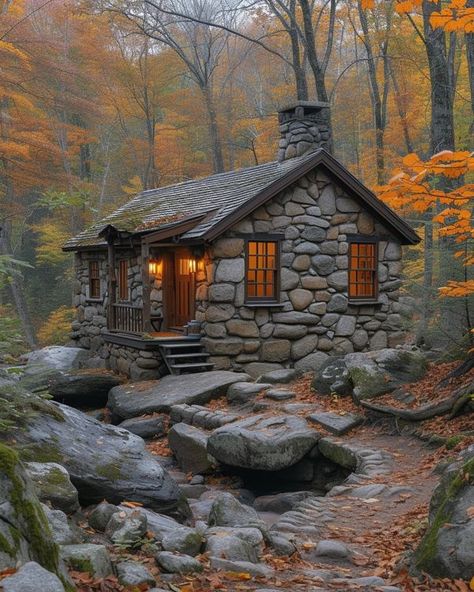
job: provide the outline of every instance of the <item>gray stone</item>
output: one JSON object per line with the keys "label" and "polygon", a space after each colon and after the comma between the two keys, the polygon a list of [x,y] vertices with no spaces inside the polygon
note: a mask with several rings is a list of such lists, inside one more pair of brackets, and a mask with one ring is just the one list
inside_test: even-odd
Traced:
{"label": "gray stone", "polygon": [[303,288],[313,290],[322,290],[327,288],[327,282],[326,278],[317,276],[307,276],[301,277],[301,281]]}
{"label": "gray stone", "polygon": [[318,335],[308,335],[298,340],[293,342],[291,348],[291,358],[294,360],[298,360],[304,357],[313,352],[317,349],[318,339]]}
{"label": "gray stone", "polygon": [[110,392],[108,406],[114,415],[125,419],[138,416],[143,414],[164,411],[168,412],[173,404],[203,404],[209,402],[212,398],[225,395],[230,385],[236,382],[246,381],[248,377],[244,374],[226,371],[211,371],[184,375],[168,375],[158,381],[145,385],[138,383],[116,387]]}
{"label": "gray stone", "polygon": [[319,317],[309,313],[299,312],[291,312],[273,313],[273,321],[276,323],[288,324],[297,325],[317,325],[319,321]]}
{"label": "gray stone", "polygon": [[211,560],[211,568],[231,572],[246,573],[256,577],[270,577],[274,574],[272,569],[263,564],[258,564],[242,561],[234,561],[213,557]]}
{"label": "gray stone", "polygon": [[299,274],[285,267],[281,268],[281,290],[289,290],[297,287],[299,283]]}
{"label": "gray stone", "polygon": [[235,295],[235,288],[233,284],[214,284],[209,287],[209,302],[233,302]]}
{"label": "gray stone", "polygon": [[231,282],[236,283],[240,282],[244,279],[245,269],[245,263],[243,258],[237,258],[233,259],[223,259],[218,263],[215,275],[215,282]]}
{"label": "gray stone", "polygon": [[342,415],[332,412],[320,412],[309,415],[308,419],[320,425],[326,429],[331,433],[337,435],[343,435],[345,434],[362,423],[363,417],[357,414],[349,413]]}
{"label": "gray stone", "polygon": [[73,513],[79,509],[78,494],[77,490],[72,484],[67,470],[62,466],[56,463],[44,463],[30,462],[25,464],[26,469],[29,476],[33,482],[36,493],[41,502],[49,502],[53,508],[60,510],[68,514]]}
{"label": "gray stone", "polygon": [[334,313],[342,313],[346,312],[348,305],[348,300],[344,295],[340,294],[334,294],[331,298],[327,305],[327,312]]}
{"label": "gray stone", "polygon": [[163,436],[165,433],[165,428],[163,416],[155,416],[153,417],[147,417],[131,418],[120,423],[118,427],[125,429],[142,438],[147,439],[159,436]]}
{"label": "gray stone", "polygon": [[116,566],[117,576],[120,583],[125,586],[139,586],[144,584],[155,585],[155,579],[144,565],[135,561],[125,561],[117,564]]}
{"label": "gray stone", "polygon": [[280,340],[270,340],[262,342],[261,351],[261,356],[262,360],[270,362],[283,362],[289,359],[291,344],[289,340],[278,339]]}
{"label": "gray stone", "polygon": [[243,252],[244,244],[244,240],[239,238],[222,238],[213,243],[213,256],[216,258],[232,258],[237,257]]}
{"label": "gray stone", "polygon": [[[249,383],[245,382],[239,383],[235,383],[229,387],[227,394],[227,400],[232,404],[241,404],[252,400],[261,392],[271,386],[270,382],[265,384],[262,380],[262,383]],[[280,372],[278,370],[274,372]]]}
{"label": "gray stone", "polygon": [[305,254],[301,254],[303,255],[297,255],[293,261],[292,264],[293,269],[297,270],[298,271],[304,271],[308,270],[311,264],[311,260],[309,256]]}
{"label": "gray stone", "polygon": [[255,548],[245,540],[236,536],[229,535],[224,537],[222,533],[217,534],[219,535],[208,536],[205,550],[211,558],[216,558],[227,559],[233,561],[246,561],[254,563],[258,562],[258,557]]}
{"label": "gray stone", "polygon": [[50,346],[31,352],[28,356],[27,367],[40,366],[62,371],[68,371],[74,369],[80,368],[82,363],[90,356],[90,352],[82,348],[59,346]]}
{"label": "gray stone", "polygon": [[334,186],[331,184],[323,188],[319,197],[318,204],[321,210],[321,215],[333,215],[336,211],[336,201],[334,191]]}
{"label": "gray stone", "polygon": [[254,509],[241,503],[231,493],[224,492],[217,495],[213,502],[210,510],[208,522],[210,526],[238,527],[241,528],[264,528],[264,524],[260,519]]}
{"label": "gray stone", "polygon": [[50,526],[53,541],[59,545],[75,544],[81,542],[81,538],[79,532],[75,529],[72,528],[65,513],[60,510],[55,510],[51,509],[46,505],[42,503],[43,510]]}
{"label": "gray stone", "polygon": [[312,264],[315,269],[319,275],[327,276],[333,272],[335,268],[335,261],[333,257],[326,255],[321,254],[319,255],[315,255],[312,259]]}
{"label": "gray stone", "polygon": [[252,362],[245,365],[245,372],[250,376],[255,379],[268,372],[275,370],[281,369],[283,367],[279,364],[266,362]]}
{"label": "gray stone", "polygon": [[202,430],[184,423],[177,423],[169,430],[168,437],[169,445],[179,464],[184,472],[190,472],[194,474],[203,474],[211,471],[214,465],[213,459],[208,456],[207,449],[208,435]]}
{"label": "gray stone", "polygon": [[323,242],[326,238],[326,230],[317,226],[307,226],[301,234],[302,238],[308,241],[313,242]]}
{"label": "gray stone", "polygon": [[103,501],[95,507],[89,516],[88,519],[89,526],[96,530],[100,532],[104,532],[108,523],[114,513],[115,514],[121,510],[116,506]]}
{"label": "gray stone", "polygon": [[285,384],[289,383],[298,378],[299,373],[294,369],[289,369],[285,368],[269,372],[261,376],[256,382],[262,383],[279,384]]}
{"label": "gray stone", "polygon": [[327,359],[328,355],[324,352],[318,351],[319,352],[312,353],[300,359],[295,362],[295,368],[300,371],[303,372],[317,371]]}
{"label": "gray stone", "polygon": [[312,491],[296,491],[292,492],[287,492],[276,494],[257,497],[254,502],[254,508],[259,512],[270,512],[280,514],[282,514],[291,510],[298,506],[303,500],[304,500],[315,495]]}
{"label": "gray stone", "polygon": [[267,535],[267,541],[268,545],[272,548],[275,554],[279,556],[291,556],[296,550],[295,546],[284,534],[270,531]]}
{"label": "gray stone", "polygon": [[280,388],[278,389],[274,388],[266,391],[265,393],[265,397],[276,401],[283,401],[291,399],[296,397],[295,392],[285,389]]}
{"label": "gray stone", "polygon": [[113,574],[113,570],[107,550],[104,545],[90,544],[79,544],[77,545],[65,545],[61,547],[61,557],[71,569],[82,572],[87,572],[92,576],[96,578],[102,578]]}
{"label": "gray stone", "polygon": [[194,529],[186,527],[182,527],[164,534],[161,542],[162,546],[165,551],[171,551],[180,553],[191,556],[195,556],[200,552],[203,542],[202,536]]}
{"label": "gray stone", "polygon": [[147,517],[138,511],[135,511],[128,514],[122,511],[112,515],[106,527],[105,533],[111,540],[114,544],[123,547],[135,547],[140,545],[147,530]]}
{"label": "gray stone", "polygon": [[352,383],[350,379],[349,371],[345,363],[344,359],[331,357],[326,360],[315,374],[312,385],[318,394],[325,395],[329,395],[333,393],[343,396],[352,395]]}
{"label": "gray stone", "polygon": [[205,315],[205,320],[210,323],[214,323],[223,322],[229,320],[234,315],[235,311],[233,304],[228,304],[222,303],[220,304],[211,304],[207,309]]}
{"label": "gray stone", "polygon": [[327,276],[327,281],[329,286],[338,290],[342,290],[347,289],[348,281],[348,276],[347,271],[336,271]]}
{"label": "gray stone", "polygon": [[294,247],[293,252],[297,254],[303,254],[314,255],[318,253],[320,249],[317,245],[311,242],[303,242]]}
{"label": "gray stone", "polygon": [[319,436],[316,431],[310,429],[303,418],[287,415],[272,417],[257,415],[220,427],[209,436],[208,451],[216,458],[227,465],[259,470],[279,470],[290,466],[299,460],[317,443]]}
{"label": "gray stone", "polygon": [[335,540],[320,540],[317,545],[313,553],[314,557],[324,557],[332,559],[347,559],[350,557],[351,553],[347,546],[345,544]]}
{"label": "gray stone", "polygon": [[354,333],[356,326],[356,320],[357,320],[355,316],[350,316],[344,315],[339,318],[336,327],[336,336],[350,336]]}
{"label": "gray stone", "polygon": [[344,213],[354,213],[360,211],[360,206],[352,199],[345,197],[338,197],[336,201],[337,210]]}
{"label": "gray stone", "polygon": [[234,337],[228,337],[223,340],[215,340],[207,338],[203,339],[202,342],[206,349],[208,353],[215,355],[230,356],[234,355],[238,355],[242,351],[244,344],[242,338]]}
{"label": "gray stone", "polygon": [[29,562],[21,566],[16,573],[1,580],[2,592],[64,592],[64,587],[61,581],[56,575],[45,569],[35,562]]}
{"label": "gray stone", "polygon": [[168,573],[174,573],[185,574],[198,573],[203,571],[203,566],[196,558],[185,555],[176,555],[171,552],[163,551],[157,554],[155,559],[160,568],[161,568]]}

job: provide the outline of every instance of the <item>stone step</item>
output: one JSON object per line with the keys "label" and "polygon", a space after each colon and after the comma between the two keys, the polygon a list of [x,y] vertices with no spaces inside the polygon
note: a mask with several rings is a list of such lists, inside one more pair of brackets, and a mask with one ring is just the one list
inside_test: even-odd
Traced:
{"label": "stone step", "polygon": [[200,405],[189,405],[184,404],[180,405],[175,405],[171,407],[170,419],[173,424],[178,423],[184,423],[205,429],[215,429],[224,425],[240,419],[240,416],[219,410],[212,411]]}

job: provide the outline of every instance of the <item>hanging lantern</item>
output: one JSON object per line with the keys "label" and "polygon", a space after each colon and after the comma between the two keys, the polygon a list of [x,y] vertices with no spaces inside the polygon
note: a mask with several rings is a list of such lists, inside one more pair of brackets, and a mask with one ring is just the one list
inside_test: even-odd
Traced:
{"label": "hanging lantern", "polygon": [[154,259],[150,259],[149,264],[149,273],[150,275],[157,276],[161,275],[162,268],[162,264],[160,260]]}

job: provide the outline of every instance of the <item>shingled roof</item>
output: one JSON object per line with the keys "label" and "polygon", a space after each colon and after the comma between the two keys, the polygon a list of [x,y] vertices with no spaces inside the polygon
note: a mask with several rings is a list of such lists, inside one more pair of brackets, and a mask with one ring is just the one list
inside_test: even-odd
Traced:
{"label": "shingled roof", "polygon": [[217,174],[204,178],[141,192],[130,201],[102,220],[67,241],[62,249],[69,250],[106,246],[106,242],[100,234],[105,227],[112,226],[118,231],[132,235],[142,235],[175,225],[178,231],[181,221],[194,218],[197,223],[181,235],[179,240],[212,240],[271,198],[314,168],[319,166],[331,177],[342,186],[349,195],[360,202],[398,236],[403,244],[415,244],[420,240],[414,230],[360,182],[338,161],[322,148],[301,156],[280,162],[272,162],[248,168]]}

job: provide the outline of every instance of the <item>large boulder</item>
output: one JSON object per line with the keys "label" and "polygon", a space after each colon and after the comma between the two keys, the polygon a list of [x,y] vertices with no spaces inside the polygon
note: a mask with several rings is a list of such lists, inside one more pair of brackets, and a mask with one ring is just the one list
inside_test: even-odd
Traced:
{"label": "large boulder", "polygon": [[182,423],[177,423],[169,430],[168,437],[169,446],[183,471],[187,473],[198,474],[203,474],[211,471],[217,462],[208,454],[207,450],[208,434],[201,429]]}
{"label": "large boulder", "polygon": [[326,360],[315,374],[313,379],[312,386],[317,393],[323,395],[329,395],[333,393],[343,396],[352,394],[352,383],[350,379],[350,374],[344,359],[337,357],[331,357]]}
{"label": "large boulder", "polygon": [[300,460],[315,446],[319,439],[319,434],[308,426],[305,420],[297,416],[287,415],[273,416],[257,415],[225,425],[211,433],[208,442],[208,452],[219,461],[231,466],[257,470],[274,471],[286,468],[294,464]]}
{"label": "large boulder", "polygon": [[428,529],[414,555],[414,565],[419,569],[429,573],[435,577],[455,579],[459,578],[469,580],[474,577],[474,446],[471,446],[463,453],[458,461],[448,466],[433,494],[430,505],[429,522]]}
{"label": "large boulder", "polygon": [[37,592],[41,591],[48,592],[65,592],[64,585],[56,575],[45,569],[35,562],[28,562],[21,567],[16,573],[1,580],[1,584],[3,592]]}
{"label": "large boulder", "polygon": [[[105,499],[114,503],[125,500],[141,502],[150,508],[180,516],[187,515],[188,508],[176,483],[147,450],[143,440],[127,431],[113,426],[103,424],[82,412],[70,407],[44,400],[35,395],[23,394],[21,400],[25,406],[28,402],[33,409],[36,404],[41,412],[30,413],[22,428],[14,431],[15,446],[24,459],[45,462],[56,462],[65,467],[83,502],[96,503]],[[4,393],[3,397],[11,397],[13,402],[17,400],[14,393]]]}
{"label": "large boulder", "polygon": [[111,390],[108,401],[108,406],[115,418],[125,419],[155,412],[169,412],[173,405],[184,404],[207,404],[211,399],[221,396],[225,396],[230,385],[236,382],[249,380],[248,375],[227,371],[211,371],[184,375],[169,375],[157,381],[140,382],[116,387]]}
{"label": "large boulder", "polygon": [[63,571],[59,558],[59,549],[53,539],[47,518],[35,493],[34,488],[23,467],[16,452],[0,443],[0,571],[6,568],[13,568],[30,561],[36,562],[49,572],[58,576],[69,590],[70,584]]}
{"label": "large boulder", "polygon": [[225,492],[218,495],[213,501],[210,512],[208,522],[210,526],[236,527],[247,528],[257,528],[266,530],[263,522],[259,517],[255,509],[240,502],[230,493]]}
{"label": "large boulder", "polygon": [[80,368],[85,361],[90,357],[90,351],[81,348],[61,346],[50,346],[34,351],[28,354],[27,368],[38,367],[40,366],[62,371],[67,371]]}
{"label": "large boulder", "polygon": [[70,372],[57,375],[51,378],[49,382],[48,391],[54,399],[63,403],[74,406],[90,406],[101,407],[106,404],[109,391],[125,381],[117,375],[103,370],[99,371],[95,370],[83,370],[78,372]]}

